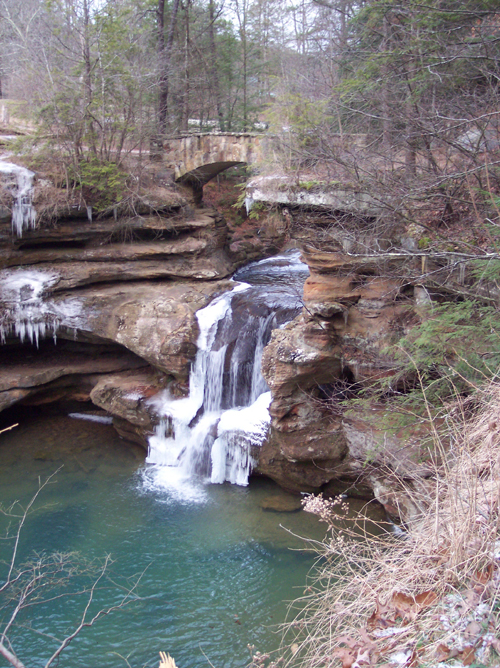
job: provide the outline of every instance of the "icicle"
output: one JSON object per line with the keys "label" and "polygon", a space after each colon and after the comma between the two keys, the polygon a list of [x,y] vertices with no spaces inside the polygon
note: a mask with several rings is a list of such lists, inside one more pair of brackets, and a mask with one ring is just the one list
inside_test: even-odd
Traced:
{"label": "icicle", "polygon": [[23,342],[27,340],[38,348],[41,340],[51,333],[55,344],[57,340],[57,331],[62,324],[67,327],[73,328],[76,333],[75,320],[79,315],[82,304],[77,300],[55,301],[45,298],[45,291],[59,279],[57,275],[34,270],[4,270],[0,272],[0,291],[3,309],[2,326],[0,333],[0,339],[2,343],[6,343],[6,336],[12,332]]}
{"label": "icicle", "polygon": [[246,211],[247,216],[249,215],[252,208],[254,204],[254,201],[252,197],[247,195],[245,198],[244,203]]}
{"label": "icicle", "polygon": [[92,222],[93,218],[93,214],[91,205],[86,207],[88,221],[91,222]]}
{"label": "icicle", "polygon": [[34,173],[27,169],[11,163],[0,161],[0,173],[15,177],[16,182],[15,186],[11,188],[14,199],[12,210],[12,229],[18,237],[22,237],[23,230],[28,229],[34,229],[36,226],[36,212],[32,204],[32,200],[34,187],[33,185]]}
{"label": "icicle", "polygon": [[266,437],[270,422],[269,407],[271,400],[271,392],[265,392],[250,406],[246,408],[229,410],[224,412],[218,426],[218,438],[214,441],[211,453],[212,467],[211,482],[220,484],[227,480],[234,484],[247,485],[252,463],[250,451],[251,446],[261,446]]}

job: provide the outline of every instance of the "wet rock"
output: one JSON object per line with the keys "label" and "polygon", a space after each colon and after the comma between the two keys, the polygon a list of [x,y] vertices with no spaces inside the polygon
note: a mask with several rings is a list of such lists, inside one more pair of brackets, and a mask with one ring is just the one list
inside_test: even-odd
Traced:
{"label": "wet rock", "polygon": [[[273,400],[270,409],[272,419],[270,436],[260,455],[258,469],[289,490],[318,491],[350,488],[356,495],[373,496],[374,483],[363,466],[369,461],[374,466],[394,466],[397,473],[405,473],[410,469],[424,475],[430,470],[420,461],[421,453],[414,438],[412,445],[403,445],[400,434],[390,439],[390,447],[384,448],[388,434],[382,429],[378,433],[371,423],[371,414],[364,420],[355,414],[343,418],[345,410],[343,403],[356,393],[358,389],[394,372],[394,362],[384,351],[390,344],[396,332],[400,336],[408,306],[406,297],[402,296],[402,279],[381,276],[377,258],[349,256],[341,252],[326,252],[308,249],[303,254],[303,259],[308,263],[310,274],[304,285],[304,312],[281,330],[276,330],[263,355],[263,373],[272,391]],[[402,262],[401,258],[393,259],[386,263]],[[398,460],[398,449],[405,452]]]}
{"label": "wet rock", "polygon": [[78,298],[81,308],[75,324],[78,332],[98,339],[113,341],[120,344],[168,375],[173,375],[179,382],[186,382],[189,375],[189,368],[196,351],[195,343],[198,335],[198,327],[195,315],[196,311],[205,306],[211,298],[229,287],[228,282],[198,282],[152,283],[143,282],[126,285],[113,285],[79,291]]}
{"label": "wet rock", "polygon": [[140,444],[147,443],[147,436],[153,433],[157,418],[153,413],[147,401],[164,387],[164,380],[150,370],[146,370],[140,373],[134,372],[126,372],[121,374],[107,375],[98,381],[90,393],[90,398],[95,405],[100,407],[113,416],[115,426],[120,426],[123,433],[124,422],[136,428],[132,431],[140,437]]}
{"label": "wet rock", "polygon": [[265,511],[284,513],[296,512],[302,510],[302,501],[301,497],[292,495],[277,495],[269,496],[263,499],[260,504],[261,508]]}
{"label": "wet rock", "polygon": [[282,485],[289,476],[284,486],[288,489],[308,491],[316,490],[336,476],[343,467],[343,462],[347,453],[347,445],[340,420],[332,418],[317,399],[319,384],[335,381],[341,374],[340,358],[330,330],[304,316],[300,316],[282,329],[274,331],[269,345],[265,348],[262,363],[263,374],[271,389],[273,398],[270,410],[272,420],[270,437],[259,458],[258,470],[272,478]]}

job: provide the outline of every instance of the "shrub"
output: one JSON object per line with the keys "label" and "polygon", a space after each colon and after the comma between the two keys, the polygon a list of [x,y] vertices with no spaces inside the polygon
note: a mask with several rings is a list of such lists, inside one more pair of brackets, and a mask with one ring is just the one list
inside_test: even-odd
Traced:
{"label": "shrub", "polygon": [[317,547],[319,559],[314,579],[305,596],[294,604],[300,610],[285,631],[287,664],[305,668],[328,667],[359,668],[363,666],[428,666],[454,658],[457,665],[498,666],[500,662],[500,641],[498,637],[500,618],[500,423],[500,383],[493,383],[480,394],[482,409],[473,421],[455,420],[451,425],[456,443],[443,464],[436,468],[431,479],[407,491],[423,510],[421,516],[410,521],[404,531],[379,537],[366,533],[362,542],[356,532],[338,528],[337,517],[342,515],[342,499],[330,500],[309,496],[305,502],[305,509],[318,514],[328,525],[327,539]]}

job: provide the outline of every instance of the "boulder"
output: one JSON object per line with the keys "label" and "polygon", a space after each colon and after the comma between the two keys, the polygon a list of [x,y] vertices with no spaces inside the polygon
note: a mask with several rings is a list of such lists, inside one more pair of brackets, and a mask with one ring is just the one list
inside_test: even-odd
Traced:
{"label": "boulder", "polygon": [[138,372],[134,371],[104,376],[96,383],[90,394],[91,402],[113,416],[113,424],[120,435],[127,440],[135,442],[147,449],[148,445],[148,436],[152,434],[159,419],[152,409],[147,400],[159,392],[164,386],[164,379],[149,368]]}
{"label": "boulder", "polygon": [[[206,305],[213,296],[231,287],[227,281],[219,282],[189,282],[153,283],[143,282],[105,286],[78,291],[79,314],[68,326],[87,336],[118,343],[145,360],[155,368],[173,377],[180,382],[187,382],[191,362],[196,352],[198,329],[195,313]],[[57,295],[55,301],[65,298]]]}

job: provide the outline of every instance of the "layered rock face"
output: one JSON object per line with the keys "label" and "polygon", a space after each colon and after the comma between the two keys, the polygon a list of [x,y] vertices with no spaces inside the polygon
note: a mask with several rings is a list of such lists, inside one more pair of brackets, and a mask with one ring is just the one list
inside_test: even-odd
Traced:
{"label": "layered rock face", "polygon": [[231,287],[227,279],[238,266],[276,251],[292,234],[311,273],[304,286],[302,314],[274,332],[263,356],[262,371],[272,393],[270,439],[254,454],[258,471],[291,491],[344,492],[378,498],[392,515],[406,517],[418,511],[409,498],[393,485],[392,471],[407,479],[424,481],[429,472],[421,444],[423,432],[388,429],[386,411],[379,407],[347,409],[339,404],[354,397],[357,391],[394,372],[391,348],[418,318],[418,310],[429,300],[429,275],[435,288],[458,290],[464,279],[463,272],[412,252],[412,240],[398,240],[401,252],[379,252],[389,245],[368,226],[353,232],[343,216],[341,225],[312,216],[312,224],[298,224],[287,209],[258,220],[256,229],[247,224],[230,233],[223,219],[211,209],[191,210],[178,192],[161,185],[146,196],[95,215],[79,201],[64,199],[58,189],[40,180],[35,185],[33,203],[37,211],[37,224],[17,235],[11,231],[13,203],[4,191],[0,213],[0,356],[0,411],[16,404],[28,405],[72,400],[112,414],[115,427],[123,437],[145,446],[158,421],[148,400],[166,387],[172,396],[186,395],[190,364],[195,355],[198,330],[195,313],[217,295]]}
{"label": "layered rock face", "polygon": [[16,207],[7,173],[2,200],[7,203],[0,218],[0,330],[0,361],[3,371],[0,384],[0,411],[19,402],[25,405],[74,400],[103,409],[114,417],[115,426],[123,436],[146,445],[147,435],[153,432],[156,418],[147,406],[147,399],[168,385],[174,395],[185,393],[198,330],[195,315],[216,294],[229,289],[227,278],[238,266],[225,250],[230,242],[224,220],[212,209],[191,210],[176,191],[164,185],[149,189],[148,195],[96,215],[79,201],[42,179],[35,181],[32,206],[36,213],[36,226],[12,230],[12,212]]}
{"label": "layered rock face", "polygon": [[315,245],[315,229],[311,226],[301,234],[302,258],[309,265],[310,275],[304,286],[304,308],[301,315],[282,329],[275,331],[263,357],[263,373],[272,391],[273,400],[271,406],[272,424],[270,437],[260,456],[258,471],[273,478],[290,491],[324,491],[329,494],[344,492],[377,498],[393,516],[405,518],[419,512],[414,503],[395,482],[394,474],[422,487],[431,472],[425,440],[429,435],[428,421],[424,420],[410,429],[400,428],[383,406],[349,406],[349,402],[362,389],[394,373],[393,347],[419,320],[418,311],[427,300],[432,289],[457,290],[464,277],[435,257],[432,262],[409,252],[376,253],[378,239],[365,237],[362,248],[356,248],[344,237],[340,226],[332,232],[330,224],[330,233],[337,236],[328,244],[322,239]]}
{"label": "layered rock face", "polygon": [[[304,310],[301,316],[281,330],[275,332],[264,353],[263,373],[273,392],[272,415],[272,435],[264,458],[260,463],[261,469],[279,479],[281,467],[285,472],[286,486],[296,490],[307,488],[317,491],[333,480],[355,481],[357,474],[357,463],[363,456],[353,456],[350,447],[352,439],[338,403],[350,397],[355,387],[367,384],[389,372],[392,365],[390,360],[381,351],[392,343],[396,329],[399,333],[408,309],[408,297],[402,294],[400,279],[388,279],[374,275],[370,262],[356,262],[340,252],[332,253],[303,251],[303,257],[309,266],[311,274],[304,287]],[[300,462],[307,463],[307,475],[301,474],[290,480],[289,468],[295,471]]]}

